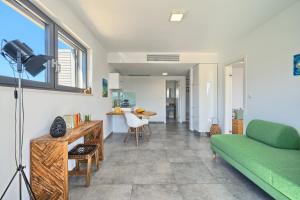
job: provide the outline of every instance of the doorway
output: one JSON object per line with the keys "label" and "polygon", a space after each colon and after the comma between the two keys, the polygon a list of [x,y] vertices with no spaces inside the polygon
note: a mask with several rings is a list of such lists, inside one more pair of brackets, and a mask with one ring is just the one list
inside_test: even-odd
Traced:
{"label": "doorway", "polygon": [[244,128],[244,122],[245,100],[245,69],[246,63],[244,57],[230,64],[225,67],[225,134],[243,134]]}
{"label": "doorway", "polygon": [[180,97],[179,91],[180,93],[179,86],[179,81],[173,80],[169,80],[167,81],[166,82],[166,121],[167,123],[178,122],[180,118],[179,101],[180,101],[179,97]]}

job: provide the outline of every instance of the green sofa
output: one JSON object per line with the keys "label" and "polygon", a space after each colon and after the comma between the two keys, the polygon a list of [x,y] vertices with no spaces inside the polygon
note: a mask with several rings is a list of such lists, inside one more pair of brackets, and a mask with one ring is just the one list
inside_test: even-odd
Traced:
{"label": "green sofa", "polygon": [[286,200],[290,199],[295,200],[300,200],[300,142],[299,135],[296,129],[286,125],[260,120],[253,120],[248,124],[245,136],[228,134],[215,135],[210,138],[212,151],[217,154],[246,176],[265,191],[270,194],[273,198],[281,200]]}

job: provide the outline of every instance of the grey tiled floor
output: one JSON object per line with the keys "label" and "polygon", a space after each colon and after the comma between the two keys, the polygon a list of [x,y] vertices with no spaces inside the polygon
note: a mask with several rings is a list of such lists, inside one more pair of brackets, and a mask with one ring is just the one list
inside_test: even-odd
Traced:
{"label": "grey tiled floor", "polygon": [[90,187],[84,188],[84,178],[78,177],[74,177],[70,178],[70,199],[73,200],[215,200],[266,200],[272,198],[220,158],[214,161],[210,150],[209,141],[207,137],[195,134],[188,131],[184,124],[178,124],[174,123],[169,125],[161,124],[151,124],[153,133],[150,141],[142,143],[138,148],[135,147],[134,138],[130,138],[127,144],[123,143],[124,134],[114,134],[105,141],[105,159],[99,171],[93,173]]}

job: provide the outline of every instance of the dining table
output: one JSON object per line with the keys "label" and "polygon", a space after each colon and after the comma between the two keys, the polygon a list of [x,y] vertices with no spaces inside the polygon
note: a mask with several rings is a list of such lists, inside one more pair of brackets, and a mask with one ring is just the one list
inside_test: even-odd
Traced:
{"label": "dining table", "polygon": [[[111,122],[112,126],[111,125],[112,133],[125,133],[127,132],[129,127],[127,126],[126,121],[124,115],[125,111],[119,112],[112,111],[105,114],[110,118],[111,118]],[[155,116],[158,113],[151,111],[146,110],[143,112],[137,112],[133,111],[131,112],[137,116],[137,117],[142,118],[150,119],[150,118]]]}

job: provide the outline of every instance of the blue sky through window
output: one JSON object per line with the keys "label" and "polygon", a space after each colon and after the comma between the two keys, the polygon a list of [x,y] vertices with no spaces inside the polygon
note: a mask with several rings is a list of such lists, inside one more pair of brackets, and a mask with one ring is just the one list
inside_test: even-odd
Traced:
{"label": "blue sky through window", "polygon": [[[8,41],[18,39],[23,42],[25,42],[28,46],[32,48],[35,54],[45,54],[45,32],[44,27],[38,25],[16,11],[0,0],[0,40],[5,39]],[[13,77],[13,73],[11,68],[9,66],[8,62],[0,55],[0,75],[5,76]],[[45,78],[46,70],[35,77],[28,75],[30,80],[45,82]],[[27,79],[26,75],[24,75],[24,79]]]}
{"label": "blue sky through window", "polygon": [[73,49],[68,45],[64,42],[64,41],[59,39],[58,42],[58,49]]}

